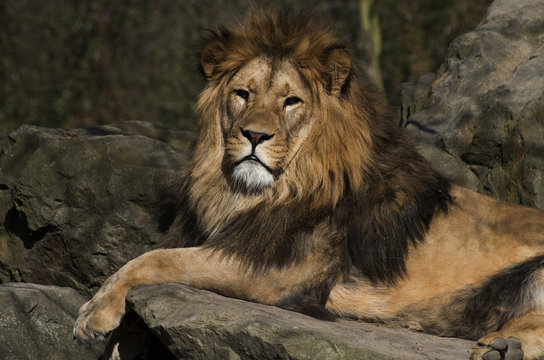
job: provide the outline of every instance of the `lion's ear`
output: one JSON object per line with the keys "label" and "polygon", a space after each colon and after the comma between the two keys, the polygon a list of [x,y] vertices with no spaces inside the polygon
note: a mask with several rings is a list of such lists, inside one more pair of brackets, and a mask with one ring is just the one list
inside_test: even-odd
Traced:
{"label": "lion's ear", "polygon": [[205,76],[209,80],[213,77],[216,72],[217,67],[220,63],[222,59],[224,52],[224,46],[222,42],[218,39],[214,39],[205,44],[200,53],[200,62],[201,68]]}
{"label": "lion's ear", "polygon": [[327,70],[326,68],[326,85],[327,89],[331,95],[339,96],[344,85],[351,71],[351,59],[345,48],[334,48],[327,54],[326,61]]}

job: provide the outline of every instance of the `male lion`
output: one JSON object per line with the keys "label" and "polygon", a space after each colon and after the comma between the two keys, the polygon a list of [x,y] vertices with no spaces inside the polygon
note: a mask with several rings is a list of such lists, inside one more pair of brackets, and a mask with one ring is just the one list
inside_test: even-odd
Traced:
{"label": "male lion", "polygon": [[199,58],[207,83],[196,108],[199,120],[198,136],[180,196],[181,210],[164,244],[170,249],[153,250],[129,262],[107,280],[94,297],[82,307],[73,332],[81,340],[99,339],[119,325],[125,310],[125,295],[134,285],[178,282],[247,300],[274,305],[322,317],[336,315],[385,323],[442,335],[478,339],[472,359],[522,359],[544,358],[544,213],[534,209],[503,203],[451,184],[433,170],[385,115],[374,94],[363,88],[344,44],[327,28],[310,19],[280,11],[250,13],[241,24],[221,29],[204,47]]}

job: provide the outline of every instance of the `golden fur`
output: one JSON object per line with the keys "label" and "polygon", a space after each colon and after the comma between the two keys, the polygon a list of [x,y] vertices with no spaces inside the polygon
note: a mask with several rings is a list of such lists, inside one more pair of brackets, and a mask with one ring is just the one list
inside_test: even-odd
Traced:
{"label": "golden fur", "polygon": [[[129,288],[142,283],[180,282],[248,300],[275,305],[325,318],[337,315],[381,322],[442,335],[481,339],[473,352],[473,360],[496,353],[519,359],[522,350],[528,360],[544,356],[541,339],[544,335],[544,216],[541,211],[502,203],[450,184],[429,166],[387,117],[375,94],[361,85],[346,47],[330,30],[311,19],[281,11],[251,13],[242,23],[220,30],[202,49],[200,60],[207,84],[196,107],[199,128],[191,163],[180,194],[180,211],[163,244],[166,249],[152,251],[126,264],[106,282],[93,299],[82,307],[73,332],[81,340],[99,338],[118,326],[124,311],[124,298]],[[510,348],[502,349],[490,343],[497,337],[519,339],[510,341]]]}

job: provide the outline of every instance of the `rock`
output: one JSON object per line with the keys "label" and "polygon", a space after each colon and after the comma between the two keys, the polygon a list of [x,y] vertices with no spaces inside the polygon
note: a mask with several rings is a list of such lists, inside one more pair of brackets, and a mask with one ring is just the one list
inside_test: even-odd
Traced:
{"label": "rock", "polygon": [[84,303],[85,299],[73,289],[41,285],[17,283],[0,284],[0,358],[12,360],[49,359],[60,359],[97,360],[104,350],[104,344],[98,344],[91,347],[81,346],[73,340],[72,329],[79,307]]}
{"label": "rock", "polygon": [[417,84],[405,84],[403,91],[403,122],[421,145],[421,151],[439,171],[456,182],[483,193],[500,199],[544,208],[544,89],[544,3],[540,0],[495,0],[489,9],[485,18],[476,29],[455,39],[450,46],[444,63],[435,76],[427,75]]}
{"label": "rock", "polygon": [[[150,342],[149,336],[161,342],[171,353],[173,358],[206,359],[395,359],[467,359],[473,346],[471,341],[449,338],[442,338],[400,329],[394,329],[355,321],[343,320],[328,322],[311,318],[307,316],[278,308],[225,297],[209,292],[177,284],[139,286],[130,291],[127,297],[127,306],[147,324],[147,335],[139,339],[119,343],[119,348],[132,349],[133,345]],[[124,357],[121,352],[121,359],[131,359],[134,357]],[[124,325],[126,329],[135,327]]]}
{"label": "rock", "polygon": [[187,155],[192,133],[158,127],[144,122],[126,122],[101,127],[73,130],[48,129],[32,126],[25,126],[0,136],[0,218],[3,225],[0,229],[0,282],[21,281],[72,287],[84,294],[94,293],[105,279],[127,261],[149,250],[158,243],[173,219],[176,195],[176,183],[187,164]]}

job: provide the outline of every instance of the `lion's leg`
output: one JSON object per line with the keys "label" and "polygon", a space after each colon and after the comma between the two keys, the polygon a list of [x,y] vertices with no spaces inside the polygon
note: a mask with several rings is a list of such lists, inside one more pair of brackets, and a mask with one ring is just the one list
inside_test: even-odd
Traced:
{"label": "lion's leg", "polygon": [[[498,328],[498,330],[487,334],[478,340],[471,357],[472,360],[482,360],[501,359],[516,360],[520,359],[531,360],[544,359],[544,272],[542,268],[542,257],[537,257],[515,267],[509,268],[509,275],[517,275],[509,280],[516,279],[525,283],[525,290],[517,297],[518,311],[524,308],[528,309],[523,315],[514,317]],[[531,271],[533,266],[539,266],[539,270]],[[513,291],[515,286],[511,285],[509,290]],[[530,263],[532,266],[525,266]],[[524,270],[520,273],[519,269]]]}
{"label": "lion's leg", "polygon": [[472,354],[471,359],[476,360],[506,359],[513,360],[521,359],[530,360],[544,359],[544,312],[538,311],[529,313],[521,317],[514,319],[507,323],[498,331],[490,333],[479,339]]}
{"label": "lion's leg", "polygon": [[125,311],[125,296],[131,288],[139,284],[165,283],[175,281],[174,271],[182,271],[183,260],[176,262],[172,256],[168,256],[169,262],[160,263],[160,258],[164,257],[165,251],[160,250],[147,253],[129,262],[113,275],[109,277],[92,299],[81,307],[74,328],[74,336],[81,341],[99,340],[118,326]]}
{"label": "lion's leg", "polygon": [[157,284],[175,282],[182,283],[200,288],[216,291],[225,295],[262,303],[273,304],[288,296],[293,289],[310,281],[324,271],[318,267],[319,262],[310,259],[297,265],[283,269],[272,268],[258,275],[241,267],[235,258],[224,258],[219,254],[203,248],[183,248],[181,249],[167,249],[151,251],[129,262],[107,280],[91,300],[81,307],[74,329],[74,336],[81,341],[89,341],[102,338],[118,326],[125,311],[125,296],[132,287],[141,284]]}

